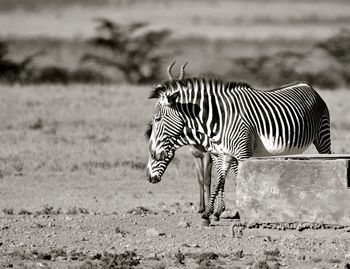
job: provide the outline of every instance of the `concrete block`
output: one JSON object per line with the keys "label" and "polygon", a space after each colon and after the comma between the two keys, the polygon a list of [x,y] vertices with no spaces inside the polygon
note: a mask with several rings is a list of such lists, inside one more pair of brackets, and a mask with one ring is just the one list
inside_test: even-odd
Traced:
{"label": "concrete block", "polygon": [[286,156],[266,158],[252,158],[240,163],[236,190],[237,198],[236,202],[242,221],[247,223],[282,222],[322,222],[327,224],[350,225],[350,155],[296,155],[294,156]]}

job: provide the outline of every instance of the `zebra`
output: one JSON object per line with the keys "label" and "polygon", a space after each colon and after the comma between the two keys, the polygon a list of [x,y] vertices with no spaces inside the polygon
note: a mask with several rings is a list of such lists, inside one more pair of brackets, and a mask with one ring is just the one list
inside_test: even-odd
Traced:
{"label": "zebra", "polygon": [[[203,213],[205,210],[205,205],[209,205],[209,198],[211,186],[211,181],[212,159],[211,155],[200,145],[192,145],[190,148],[190,152],[194,159],[196,171],[197,178],[199,185],[199,204],[198,213]],[[163,160],[156,160],[153,158],[149,158],[147,166],[147,176],[148,180],[152,183],[158,183],[161,179],[162,175],[173,158],[166,158]],[[149,123],[146,129],[145,134],[145,138],[149,141],[152,131],[152,123]],[[174,62],[168,66],[167,72],[169,80],[175,80],[171,73],[172,68],[176,62]],[[183,79],[185,75],[185,68],[187,64],[186,62],[185,64],[181,66],[179,80]]]}
{"label": "zebra", "polygon": [[[201,145],[218,157],[218,161],[215,165],[218,172],[218,180],[210,195],[210,201],[201,218],[207,221],[214,211],[214,200],[218,198],[218,209],[214,216],[218,218],[225,208],[223,201],[225,178],[230,168],[237,175],[239,162],[254,156],[264,156],[294,154],[301,153],[313,143],[320,154],[331,154],[330,119],[328,108],[323,100],[310,84],[303,82],[292,83],[273,90],[266,91],[256,90],[248,84],[243,82],[227,82],[216,79],[191,78],[187,79],[167,81],[157,86],[151,95],[151,98],[158,98],[149,148],[151,155],[155,160],[164,160],[172,156],[176,148],[184,144]],[[187,134],[195,134],[187,138],[184,130],[193,130]],[[181,142],[176,146],[173,139]]]}

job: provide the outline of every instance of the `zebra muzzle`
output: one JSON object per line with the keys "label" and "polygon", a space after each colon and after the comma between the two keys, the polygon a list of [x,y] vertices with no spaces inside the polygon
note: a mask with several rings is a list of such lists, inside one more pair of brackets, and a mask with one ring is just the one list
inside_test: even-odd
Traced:
{"label": "zebra muzzle", "polygon": [[161,177],[159,176],[152,176],[154,177],[149,176],[148,179],[149,182],[153,184],[157,183],[161,181]]}

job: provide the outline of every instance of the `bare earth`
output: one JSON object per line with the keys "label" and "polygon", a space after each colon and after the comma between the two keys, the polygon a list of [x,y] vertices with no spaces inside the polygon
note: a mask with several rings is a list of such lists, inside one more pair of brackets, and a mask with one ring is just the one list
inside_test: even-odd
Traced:
{"label": "bare earth", "polygon": [[1,217],[1,234],[0,263],[1,267],[10,267],[21,268],[25,266],[36,268],[65,268],[69,267],[94,268],[108,267],[113,268],[129,268],[135,266],[139,268],[177,268],[181,267],[194,268],[268,268],[343,268],[349,255],[350,235],[350,229],[309,230],[299,231],[294,230],[282,231],[271,229],[243,229],[243,234],[241,238],[232,237],[231,227],[233,220],[225,219],[207,228],[201,228],[198,217],[191,208],[181,203],[170,208],[148,213],[140,210],[134,213],[111,215],[98,215],[82,214],[68,215],[64,214],[54,215],[25,216],[23,215]]}
{"label": "bare earth", "polygon": [[[224,218],[208,227],[202,227],[200,217],[197,213],[198,191],[193,162],[186,148],[180,150],[160,183],[153,185],[147,182],[144,171],[147,160],[147,145],[143,137],[144,127],[150,117],[155,102],[146,98],[152,87],[134,87],[126,85],[112,86],[81,86],[1,87],[0,96],[0,267],[29,268],[172,268],[328,268],[343,268],[350,259],[350,229],[346,227],[309,227],[296,226],[291,230],[277,230],[278,226],[254,228],[232,227],[238,220]],[[331,111],[333,148],[334,153],[349,153],[349,116],[348,103],[350,92],[342,90],[332,92],[320,91]],[[234,194],[230,177],[226,184],[226,196],[227,208],[233,210]]]}

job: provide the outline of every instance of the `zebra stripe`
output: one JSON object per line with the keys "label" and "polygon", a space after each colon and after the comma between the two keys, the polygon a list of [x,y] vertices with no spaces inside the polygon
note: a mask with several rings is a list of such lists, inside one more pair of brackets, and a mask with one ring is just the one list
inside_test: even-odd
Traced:
{"label": "zebra stripe", "polygon": [[[295,83],[274,90],[266,91],[255,90],[246,83],[226,82],[193,78],[192,79],[168,81],[158,87],[152,95],[159,99],[155,114],[160,115],[161,120],[154,124],[151,136],[154,142],[150,149],[154,157],[159,160],[170,154],[179,147],[187,144],[204,146],[208,151],[218,155],[218,160],[216,164],[219,176],[216,186],[212,192],[209,209],[203,214],[203,218],[208,218],[212,213],[215,198],[224,190],[225,178],[230,167],[237,172],[237,162],[253,156],[279,155],[300,153],[306,149],[310,144],[314,143],[319,153],[330,153],[330,134],[329,113],[325,103],[309,84],[303,83]],[[217,216],[223,211],[219,208]]]}

